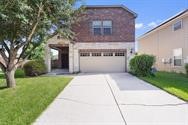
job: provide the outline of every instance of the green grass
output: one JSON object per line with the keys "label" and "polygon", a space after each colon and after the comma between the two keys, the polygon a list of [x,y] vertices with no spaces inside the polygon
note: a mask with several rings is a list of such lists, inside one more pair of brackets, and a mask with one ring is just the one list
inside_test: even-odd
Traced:
{"label": "green grass", "polygon": [[188,101],[188,77],[185,76],[187,75],[182,74],[166,72],[157,72],[155,77],[139,77],[142,79],[168,92],[186,101]]}
{"label": "green grass", "polygon": [[70,82],[71,78],[59,77],[37,77],[33,78],[20,78],[16,79],[17,84],[16,88],[12,89],[3,87],[4,85],[5,80],[4,79],[0,79],[0,125],[28,125],[35,121],[35,120],[47,107],[54,99],[64,88],[69,82]]}

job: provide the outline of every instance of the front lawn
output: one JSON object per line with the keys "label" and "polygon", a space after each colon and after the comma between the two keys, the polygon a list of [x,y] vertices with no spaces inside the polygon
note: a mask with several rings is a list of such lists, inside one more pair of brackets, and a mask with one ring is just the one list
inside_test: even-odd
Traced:
{"label": "front lawn", "polygon": [[157,72],[155,77],[139,77],[142,79],[162,89],[182,99],[186,101],[188,101],[188,77],[187,77],[183,74],[174,73],[164,72]]}
{"label": "front lawn", "polygon": [[59,77],[36,77],[34,78],[20,78],[16,79],[17,83],[17,87],[13,89],[8,89],[3,87],[4,79],[0,78],[0,125],[28,125],[35,121],[35,120],[46,108],[54,99],[64,88],[69,82],[70,82],[71,78]]}

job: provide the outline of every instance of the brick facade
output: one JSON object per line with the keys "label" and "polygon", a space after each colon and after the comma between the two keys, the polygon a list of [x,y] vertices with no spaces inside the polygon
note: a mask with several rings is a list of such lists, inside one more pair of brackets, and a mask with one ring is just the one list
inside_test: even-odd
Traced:
{"label": "brick facade", "polygon": [[[103,51],[113,51],[113,53],[116,49],[118,52],[121,51],[126,52],[125,60],[126,70],[129,70],[129,61],[133,55],[130,51],[134,50],[135,44],[135,19],[137,15],[133,12],[124,6],[119,5],[121,6],[100,6],[86,7],[85,14],[82,15],[85,15],[81,19],[78,24],[74,25],[73,26],[73,31],[75,32],[76,36],[74,42],[63,38],[59,39],[55,36],[49,40],[48,41],[45,50],[45,62],[49,73],[51,70],[51,61],[50,48],[57,47],[63,47],[68,46],[69,50],[68,54],[69,58],[69,72],[71,73],[75,73],[80,72],[80,52],[83,51],[96,51],[94,52]],[[112,22],[112,33],[113,34],[104,36],[105,35],[97,36],[93,35],[92,26],[92,21],[94,21],[95,20],[103,21],[107,20],[111,20]]]}
{"label": "brick facade", "polygon": [[[73,27],[73,30],[76,34],[76,42],[134,42],[135,40],[135,15],[126,10],[122,8],[118,7],[108,8],[109,7],[101,8],[89,7],[85,10],[86,12],[84,13],[86,13],[81,20],[77,25]],[[95,20],[102,20],[100,21],[107,20],[111,20],[112,22],[112,35],[100,36],[93,35],[92,28],[92,21]]]}

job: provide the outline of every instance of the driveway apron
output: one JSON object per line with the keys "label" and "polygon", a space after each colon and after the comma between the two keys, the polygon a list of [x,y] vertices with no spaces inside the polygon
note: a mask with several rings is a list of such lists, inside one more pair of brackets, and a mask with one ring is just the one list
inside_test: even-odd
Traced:
{"label": "driveway apron", "polygon": [[34,125],[188,125],[188,103],[181,100],[176,97],[133,76],[127,73],[109,73],[107,74],[80,74],[74,78],[71,82],[58,96],[53,102],[41,115],[34,123]]}
{"label": "driveway apron", "polygon": [[124,119],[123,119],[116,102],[115,101],[105,77],[105,75],[101,74],[81,74],[77,76],[69,83],[69,84],[58,96],[48,108],[42,114],[36,121],[33,125],[125,125]]}

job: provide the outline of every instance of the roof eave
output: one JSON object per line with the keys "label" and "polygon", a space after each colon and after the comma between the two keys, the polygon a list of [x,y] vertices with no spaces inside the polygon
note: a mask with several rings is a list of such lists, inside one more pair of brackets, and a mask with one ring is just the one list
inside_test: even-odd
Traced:
{"label": "roof eave", "polygon": [[185,9],[185,10],[173,16],[160,24],[152,29],[148,31],[136,39],[138,39],[138,40],[145,37],[146,36],[150,33],[156,30],[162,26],[175,19],[179,17],[185,13],[188,12],[188,9]]}
{"label": "roof eave", "polygon": [[113,7],[122,8],[133,14],[135,18],[138,16],[137,13],[136,13],[125,6],[123,5],[83,5],[83,7],[88,8],[106,8],[104,7],[108,8],[112,7],[113,9]]}

